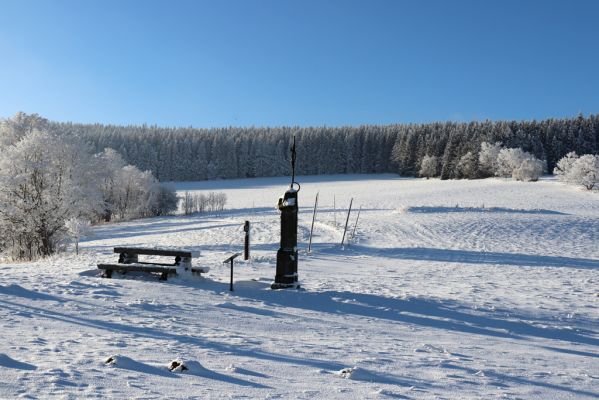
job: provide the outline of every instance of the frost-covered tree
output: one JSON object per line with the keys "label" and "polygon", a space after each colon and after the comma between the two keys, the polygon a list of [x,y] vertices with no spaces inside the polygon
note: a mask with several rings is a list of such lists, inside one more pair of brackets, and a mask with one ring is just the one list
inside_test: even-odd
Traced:
{"label": "frost-covered tree", "polygon": [[119,173],[126,164],[119,153],[110,148],[106,148],[100,153],[95,156],[100,167],[100,182],[104,203],[104,209],[102,215],[102,219],[107,222],[112,221],[113,213],[115,212],[117,191],[119,184]]}
{"label": "frost-covered tree", "polygon": [[34,130],[45,131],[47,130],[48,120],[36,114],[31,114],[29,115],[22,112],[17,112],[12,118],[3,120],[0,121],[0,148],[11,145],[16,143],[28,134],[32,133]]}
{"label": "frost-covered tree", "polygon": [[91,231],[91,224],[90,220],[81,218],[72,217],[65,221],[65,227],[67,231],[69,237],[73,240],[75,244],[76,254],[79,255],[79,242],[81,238],[88,235]]}
{"label": "frost-covered tree", "polygon": [[17,143],[7,146],[0,157],[0,224],[6,237],[5,242],[9,255],[15,258],[26,258],[31,259],[52,254],[61,238],[66,234],[65,221],[72,217],[90,217],[102,210],[102,196],[95,174],[95,170],[88,167],[89,161],[85,147],[79,143],[55,137],[45,132],[34,130],[21,138]]}
{"label": "frost-covered tree", "polygon": [[463,178],[468,178],[472,179],[478,177],[478,157],[473,152],[469,151],[459,159],[457,166],[456,165],[458,177]]}
{"label": "frost-covered tree", "polygon": [[522,162],[525,158],[524,151],[519,148],[505,148],[501,149],[497,157],[497,168],[495,172],[495,176],[506,177],[511,177],[514,170],[519,167]]}
{"label": "frost-covered tree", "polygon": [[512,171],[512,178],[521,181],[537,181],[542,174],[544,169],[544,164],[542,161],[530,156],[525,159],[521,162],[519,166]]}
{"label": "frost-covered tree", "polygon": [[438,160],[436,156],[425,155],[422,159],[420,168],[419,173],[421,177],[425,177],[428,178],[437,176],[438,166]]}
{"label": "frost-covered tree", "polygon": [[219,211],[223,211],[227,201],[227,197],[226,194],[221,192],[222,193],[217,193],[215,197],[215,209]]}
{"label": "frost-covered tree", "polygon": [[189,191],[185,191],[181,201],[184,215],[189,215],[197,211],[196,202],[193,195]]}
{"label": "frost-covered tree", "polygon": [[445,147],[445,150],[441,159],[441,168],[440,178],[443,180],[449,179],[456,178],[456,170],[457,164],[459,157],[459,140],[455,132],[455,127],[452,127],[452,132],[449,137],[449,139]]}
{"label": "frost-covered tree", "polygon": [[163,215],[169,214],[177,210],[178,200],[174,189],[159,183],[149,171],[143,172],[131,165],[126,165],[119,153],[112,149],[108,148],[95,157],[101,167],[99,175],[104,202],[104,207],[101,219],[108,222],[115,218],[120,220],[134,218]]}
{"label": "frost-covered tree", "polygon": [[496,172],[496,176],[511,177],[516,180],[529,181],[536,181],[543,172],[544,166],[543,162],[537,159],[531,154],[519,148],[508,148],[506,149],[501,149],[498,155],[497,160],[498,168]]}
{"label": "frost-covered tree", "polygon": [[567,181],[573,184],[582,186],[588,190],[592,190],[595,188],[599,187],[599,156],[597,155],[586,154],[578,158],[572,165],[567,175]]}
{"label": "frost-covered tree", "polygon": [[149,171],[143,172],[130,164],[118,170],[115,179],[117,183],[114,193],[114,208],[117,213],[118,218],[122,220],[139,217],[144,217],[150,215],[149,209],[153,199],[154,187],[158,183]]}
{"label": "frost-covered tree", "polygon": [[160,216],[169,215],[177,211],[179,199],[174,188],[164,184],[160,184],[153,186],[154,193],[152,197],[152,201],[149,206],[150,216]]}
{"label": "frost-covered tree", "polygon": [[486,142],[482,142],[480,147],[479,158],[479,167],[481,172],[483,176],[487,177],[496,175],[498,170],[499,170],[498,159],[499,154],[502,148],[502,142],[497,142],[493,144]]}
{"label": "frost-covered tree", "polygon": [[566,182],[570,179],[569,175],[571,171],[572,166],[579,158],[576,152],[570,152],[557,162],[557,163],[553,173],[554,173],[559,181]]}

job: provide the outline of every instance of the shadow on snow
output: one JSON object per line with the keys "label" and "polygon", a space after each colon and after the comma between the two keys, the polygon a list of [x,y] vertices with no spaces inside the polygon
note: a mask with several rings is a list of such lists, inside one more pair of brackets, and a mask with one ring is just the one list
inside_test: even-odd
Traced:
{"label": "shadow on snow", "polygon": [[408,247],[378,248],[351,244],[341,251],[338,244],[327,243],[313,245],[314,253],[327,254],[336,254],[340,252],[348,256],[360,256],[364,255],[397,259],[420,261],[445,262],[452,263],[506,265],[528,267],[558,267],[588,269],[599,269],[599,260],[593,259],[553,256],[513,253],[490,252],[469,250],[416,247]]}

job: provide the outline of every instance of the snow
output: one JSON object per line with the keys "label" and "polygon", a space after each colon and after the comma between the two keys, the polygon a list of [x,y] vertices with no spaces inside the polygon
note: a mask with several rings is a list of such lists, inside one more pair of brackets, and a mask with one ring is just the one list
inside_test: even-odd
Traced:
{"label": "snow", "polygon": [[[32,397],[87,398],[424,398],[506,398],[546,399],[599,398],[599,247],[599,196],[545,178],[535,184],[499,179],[464,181],[404,179],[391,175],[300,177],[299,273],[302,290],[269,290],[274,275],[280,225],[275,203],[288,187],[289,179],[279,178],[175,183],[178,190],[226,192],[229,209],[220,213],[147,219],[93,227],[93,235],[80,241],[80,255],[62,254],[35,263],[0,263],[0,398]],[[193,265],[212,267],[209,273],[199,276],[176,276],[162,283],[155,274],[130,273],[103,280],[95,267],[98,262],[116,262],[113,246],[184,248],[202,252]],[[336,200],[338,225],[345,222],[346,209],[353,196],[355,209],[362,206],[356,237],[341,249],[342,226],[333,226],[333,195]],[[235,292],[229,292],[229,267],[221,261],[243,248],[243,221],[251,220],[251,261],[235,260]],[[320,191],[312,254],[306,254],[314,197]],[[173,360],[184,363],[188,370],[168,370]],[[357,214],[351,213],[350,233]]]}

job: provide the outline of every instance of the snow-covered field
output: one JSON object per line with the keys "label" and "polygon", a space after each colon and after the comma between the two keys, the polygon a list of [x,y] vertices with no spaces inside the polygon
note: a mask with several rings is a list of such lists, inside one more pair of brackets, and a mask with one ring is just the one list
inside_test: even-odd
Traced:
{"label": "snow-covered field", "polygon": [[[288,184],[288,178],[258,179],[175,184],[179,190],[225,191],[228,197],[227,211],[217,214],[149,219],[95,227],[95,235],[81,243],[82,255],[64,254],[36,263],[0,264],[0,397],[129,398],[457,398],[561,399],[599,398],[599,196],[548,180],[530,184],[496,179],[461,181],[402,179],[392,175],[300,177],[300,290],[270,291],[279,236],[279,218],[274,206]],[[111,248],[118,245],[180,247],[202,252],[193,263],[212,268],[204,277],[174,277],[162,283],[153,275],[131,273],[104,280],[94,266],[99,262],[117,262]],[[242,249],[242,224],[245,219],[252,221],[252,261],[236,263],[234,292],[228,292],[229,270],[221,260]],[[356,207],[362,207],[355,238],[342,250],[340,244],[345,213],[352,196]],[[306,252],[315,192],[321,192],[312,255]],[[168,371],[167,364],[180,358],[190,369],[181,373]],[[356,214],[349,219],[351,233]],[[333,213],[334,195],[338,213]]]}

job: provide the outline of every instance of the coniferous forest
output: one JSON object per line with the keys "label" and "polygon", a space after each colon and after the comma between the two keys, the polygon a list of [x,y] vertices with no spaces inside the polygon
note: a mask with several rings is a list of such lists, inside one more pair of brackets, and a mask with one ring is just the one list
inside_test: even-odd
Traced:
{"label": "coniferous forest", "polygon": [[[143,170],[149,170],[161,181],[181,181],[276,176],[289,174],[289,150],[292,137],[296,136],[298,151],[298,173],[308,175],[329,174],[394,172],[406,176],[418,176],[424,156],[435,157],[439,163],[436,175],[444,179],[488,177],[483,168],[478,168],[478,155],[482,142],[494,143],[501,142],[505,148],[520,148],[546,163],[546,171],[551,172],[558,161],[569,152],[574,151],[579,154],[599,154],[599,114],[586,116],[580,115],[572,118],[537,121],[488,121],[464,123],[450,122],[420,124],[368,125],[356,127],[266,127],[197,129],[193,128],[167,128],[152,126],[119,126],[94,124],[52,123],[50,128],[60,134],[84,138],[98,153],[109,147],[117,150],[127,162]],[[459,163],[470,162],[469,168],[459,168]]]}

